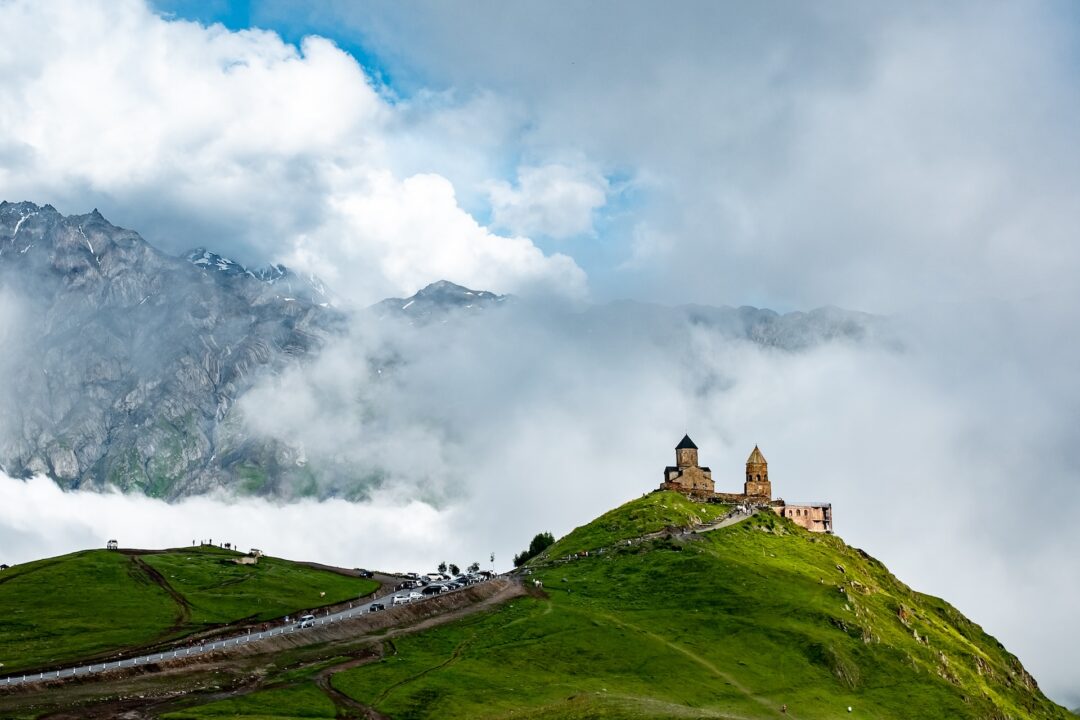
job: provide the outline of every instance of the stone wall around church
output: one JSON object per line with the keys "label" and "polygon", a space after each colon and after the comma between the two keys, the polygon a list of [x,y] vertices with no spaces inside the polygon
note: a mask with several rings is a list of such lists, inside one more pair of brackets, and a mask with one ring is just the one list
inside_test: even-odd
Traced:
{"label": "stone wall around church", "polygon": [[832,532],[832,518],[831,505],[795,505],[785,504],[772,506],[773,511],[779,515],[812,532]]}

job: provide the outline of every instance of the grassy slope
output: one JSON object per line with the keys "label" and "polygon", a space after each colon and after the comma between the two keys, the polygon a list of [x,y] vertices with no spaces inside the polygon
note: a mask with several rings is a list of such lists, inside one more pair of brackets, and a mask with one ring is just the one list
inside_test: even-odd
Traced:
{"label": "grassy slope", "polygon": [[267,717],[276,720],[308,720],[313,718],[331,720],[338,717],[336,705],[318,688],[310,683],[304,685],[271,689],[236,699],[227,699],[201,706],[193,711],[180,711],[169,713],[163,716],[169,720],[210,720],[241,717],[247,720],[262,720]]}
{"label": "grassy slope", "polygon": [[236,556],[225,551],[216,551],[211,548],[195,553],[184,551],[144,556],[144,561],[162,574],[172,587],[186,599],[190,606],[190,625],[218,625],[244,618],[260,621],[278,617],[303,609],[344,601],[372,592],[379,585],[375,582],[312,569],[303,565],[274,558],[262,557],[257,565],[249,566],[207,561],[207,553],[223,553],[229,557]]}
{"label": "grassy slope", "polygon": [[[632,502],[571,533],[532,564],[548,596],[517,599],[489,612],[395,640],[383,661],[334,674],[333,687],[393,718],[520,718],[558,720],[723,717],[760,718],[1063,718],[1072,717],[1031,688],[1017,660],[943,601],[910,591],[877,562],[833,537],[810,534],[769,513],[701,537],[661,539],[628,546],[618,541],[661,527],[681,524],[699,507],[671,494],[660,493]],[[316,668],[297,669],[288,677],[267,678],[280,687],[171,713],[175,720],[331,718],[329,699],[310,681]],[[606,545],[610,549],[563,564],[552,559]]]}
{"label": "grassy slope", "polygon": [[677,493],[666,492],[662,493],[651,493],[608,512],[588,524],[578,528],[559,540],[544,553],[544,557],[555,558],[612,545],[621,540],[637,537],[663,530],[668,527],[686,527],[696,524],[708,523],[721,518],[730,510],[729,506],[695,502]]}
{"label": "grassy slope", "polygon": [[[487,615],[399,640],[395,657],[334,676],[335,687],[395,718],[506,717],[565,718],[594,717],[775,717],[785,702],[792,718],[834,718],[852,705],[855,717],[1067,717],[1066,712],[1026,685],[1026,675],[1014,657],[943,601],[913,592],[889,574],[883,566],[833,537],[812,535],[768,513],[694,541],[656,541],[537,570],[551,599],[520,600]],[[685,515],[685,500],[667,493],[633,502],[572,533],[548,554],[553,557],[639,533],[641,517],[670,507],[672,525]]]}
{"label": "grassy slope", "polygon": [[[106,551],[86,551],[17,566],[0,574],[0,657],[4,673],[72,661],[112,651],[136,647],[242,619],[267,619],[315,606],[341,601],[369,593],[378,586],[373,581],[347,577],[272,558],[263,558],[256,566],[240,566],[222,561],[236,553],[209,548],[191,548],[138,556]],[[185,608],[151,577],[141,563],[156,569],[189,606]]]}

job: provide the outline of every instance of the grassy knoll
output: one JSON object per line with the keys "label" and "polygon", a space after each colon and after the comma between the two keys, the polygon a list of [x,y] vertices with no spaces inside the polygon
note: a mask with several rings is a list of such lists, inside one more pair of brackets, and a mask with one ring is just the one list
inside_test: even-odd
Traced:
{"label": "grassy knoll", "polygon": [[[663,539],[536,570],[549,597],[518,601],[488,614],[396,641],[398,653],[379,663],[343,672],[333,678],[334,687],[394,718],[524,717],[535,718],[780,717],[779,708],[787,703],[790,717],[823,719],[844,716],[886,718],[1068,717],[1066,711],[1043,697],[1014,657],[943,601],[910,591],[877,562],[833,537],[809,534],[777,516],[766,514],[696,539]],[[612,517],[639,517],[667,504],[675,521],[686,511],[676,497],[658,493],[600,518],[606,526],[581,528],[566,540],[583,541],[621,533]]]}
{"label": "grassy knoll", "polygon": [[272,558],[262,558],[256,566],[239,566],[226,561],[236,554],[211,548],[185,548],[154,554],[133,555],[102,550],[86,551],[17,566],[0,574],[0,653],[4,673],[70,662],[180,637],[214,626],[244,619],[265,619],[366,594],[378,587],[373,581],[343,576]]}
{"label": "grassy knoll", "polygon": [[282,616],[301,609],[345,601],[370,593],[379,586],[376,582],[313,569],[303,565],[265,556],[255,566],[206,561],[216,553],[233,558],[234,553],[207,548],[200,552],[181,551],[143,556],[143,560],[161,574],[173,589],[183,596],[190,607],[190,625],[217,625],[243,618],[259,621]]}
{"label": "grassy knoll", "polygon": [[138,569],[127,556],[108,551],[88,551],[16,566],[0,574],[0,656],[5,672],[52,664],[117,648],[140,644],[166,634],[181,617],[181,610],[167,592]]}

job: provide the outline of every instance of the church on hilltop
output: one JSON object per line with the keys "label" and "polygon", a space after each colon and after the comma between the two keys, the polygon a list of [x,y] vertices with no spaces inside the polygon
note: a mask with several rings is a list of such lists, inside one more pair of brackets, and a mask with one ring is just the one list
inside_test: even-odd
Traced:
{"label": "church on hilltop", "polygon": [[767,461],[756,444],[746,462],[745,480],[742,493],[716,493],[711,468],[699,466],[698,448],[687,434],[676,447],[676,465],[665,467],[663,480],[659,489],[679,492],[701,501],[737,504],[748,504],[770,508],[778,514],[813,532],[831,533],[833,529],[831,503],[808,503],[790,504],[779,498],[773,500],[771,483],[769,479]]}

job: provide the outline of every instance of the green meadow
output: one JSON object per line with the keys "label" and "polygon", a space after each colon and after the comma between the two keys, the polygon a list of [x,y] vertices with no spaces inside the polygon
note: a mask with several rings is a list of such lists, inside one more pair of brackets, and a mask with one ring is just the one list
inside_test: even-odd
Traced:
{"label": "green meadow", "polygon": [[0,574],[0,659],[4,673],[95,658],[171,640],[238,621],[261,621],[365,595],[378,588],[376,583],[265,556],[255,565],[238,565],[229,561],[239,554],[206,546],[139,554],[101,550],[86,551],[16,566]]}

